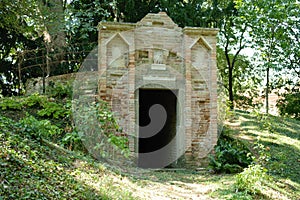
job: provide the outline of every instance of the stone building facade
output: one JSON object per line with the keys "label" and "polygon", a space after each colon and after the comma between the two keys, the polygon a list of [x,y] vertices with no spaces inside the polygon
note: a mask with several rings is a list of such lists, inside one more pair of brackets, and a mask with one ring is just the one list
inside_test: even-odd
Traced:
{"label": "stone building facade", "polygon": [[110,103],[123,130],[129,139],[130,150],[136,153],[139,167],[163,167],[181,162],[186,165],[200,166],[203,160],[213,149],[217,142],[217,80],[216,57],[216,39],[217,29],[191,27],[179,28],[166,13],[161,12],[157,14],[149,14],[137,23],[101,22],[98,27],[99,31],[98,44],[98,71],[101,75],[99,81],[98,92],[101,98]]}

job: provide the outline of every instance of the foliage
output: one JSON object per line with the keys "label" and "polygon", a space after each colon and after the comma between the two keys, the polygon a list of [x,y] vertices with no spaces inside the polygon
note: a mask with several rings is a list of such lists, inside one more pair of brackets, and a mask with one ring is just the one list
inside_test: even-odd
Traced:
{"label": "foliage", "polygon": [[49,101],[48,100],[46,96],[44,96],[40,95],[36,93],[26,97],[8,97],[0,99],[0,106],[2,109],[3,110],[20,110],[26,108],[41,108],[45,104]]}
{"label": "foliage", "polygon": [[265,181],[269,181],[269,179],[266,173],[266,169],[259,165],[249,165],[248,167],[243,170],[244,171],[236,175],[236,181],[235,183],[238,190],[245,191],[246,193],[257,194],[255,193],[260,193],[262,192],[264,188],[263,186]]}
{"label": "foliage", "polygon": [[171,0],[167,1],[161,0],[151,0],[147,1],[131,0],[127,1],[123,0],[116,0],[116,6],[114,11],[112,14],[116,20],[123,20],[126,22],[136,22],[142,19],[146,14],[151,13],[157,13],[163,11],[167,13],[173,20],[177,24],[181,27],[188,26],[213,27],[218,27],[223,17],[232,11],[232,0],[228,3],[225,1],[211,1],[199,0],[193,1],[179,0]]}
{"label": "foliage", "polygon": [[71,150],[76,150],[83,151],[86,149],[83,146],[82,142],[83,138],[83,134],[78,132],[75,130],[71,131],[73,132],[67,132],[64,136],[61,141],[64,146],[68,149]]}
{"label": "foliage", "polygon": [[[86,162],[87,158],[67,154],[63,154],[55,149],[50,148],[32,138],[24,137],[24,134],[19,134],[19,124],[7,118],[0,116],[0,191],[0,199],[109,199],[117,197],[121,199],[132,199],[131,194],[124,192],[119,188],[112,188],[111,185],[104,185],[98,190],[94,189],[78,179],[78,176],[83,176],[89,174],[93,174],[97,173],[100,178],[102,173],[105,168],[100,165],[94,167],[92,172],[90,167],[94,166],[92,161]],[[74,161],[84,163],[80,167],[73,165]]]}
{"label": "foliage", "polygon": [[75,123],[76,129],[79,133],[83,133],[82,137],[86,146],[88,146],[94,152],[93,154],[97,156],[100,154],[101,157],[105,157],[109,156],[108,151],[115,149],[125,156],[129,155],[128,138],[124,135],[123,135],[111,110],[107,103],[101,100],[97,102],[89,103],[83,101],[75,103],[73,109],[74,111],[73,116]]}
{"label": "foliage", "polygon": [[51,102],[47,102],[42,105],[42,109],[37,112],[38,115],[42,117],[50,117],[56,119],[62,119],[69,116],[71,111],[70,108],[70,103],[64,105],[59,103]]}
{"label": "foliage", "polygon": [[300,119],[300,92],[296,92],[292,93],[287,93],[283,95],[283,98],[278,100],[276,105],[281,115],[287,115],[293,117],[297,119]]}
{"label": "foliage", "polygon": [[9,97],[11,98],[6,98],[0,99],[0,106],[2,109],[3,110],[20,110],[22,109],[22,105],[18,99],[13,98]]}
{"label": "foliage", "polygon": [[27,48],[27,49],[34,48],[38,42],[38,40],[34,41],[30,38],[36,36],[32,26],[26,22],[26,18],[30,17],[34,10],[32,6],[27,6],[32,4],[34,0],[28,0],[16,3],[12,1],[4,0],[0,3],[1,16],[0,17],[0,66],[1,64],[0,73],[0,90],[4,96],[10,96],[15,95],[19,93],[18,89],[20,88],[20,81],[18,75],[18,70],[17,70],[19,62],[23,62],[18,58],[20,49]]}
{"label": "foliage", "polygon": [[22,119],[17,123],[18,131],[20,134],[24,134],[29,136],[33,138],[37,138],[39,139],[43,138],[47,139],[52,138],[60,134],[62,130],[58,127],[56,125],[50,124],[52,123],[48,120],[37,120],[35,117],[28,115],[26,117]]}
{"label": "foliage", "polygon": [[[37,109],[37,115],[41,117],[46,117],[52,119],[62,119],[68,117],[71,113],[71,102],[72,101],[68,100],[63,104],[58,102],[53,102],[56,100],[51,97],[49,97],[37,94],[32,94],[32,95],[25,97],[20,97],[10,98],[12,97],[2,98],[0,101],[0,107],[4,110],[15,110],[28,109],[32,108]],[[63,97],[59,95],[65,95],[65,92],[61,92],[58,94],[59,93],[54,93],[56,97]]]}
{"label": "foliage", "polygon": [[223,132],[222,132],[217,144],[215,148],[215,155],[209,157],[210,159],[210,166],[214,171],[218,172],[234,173],[242,171],[243,168],[248,166],[252,161],[252,159],[250,151],[242,142],[235,139],[230,136],[230,130],[228,129],[223,129]]}
{"label": "foliage", "polygon": [[[260,62],[260,66],[265,74],[266,86],[265,84],[266,113],[268,113],[269,107],[269,101],[268,96],[272,89],[272,88],[276,87],[276,79],[280,79],[285,73],[288,78],[292,80],[296,78],[299,79],[299,61],[299,49],[297,49],[298,42],[294,42],[299,40],[299,34],[295,34],[295,31],[299,29],[299,19],[297,11],[299,8],[299,2],[296,0],[281,0],[273,1],[259,0],[253,1],[247,0],[245,1],[238,1],[237,6],[244,18],[246,18],[253,23],[251,23],[251,30],[249,34],[253,42],[251,43],[253,48],[257,49],[257,56],[256,60]],[[290,69],[294,71],[295,76],[290,73]],[[297,45],[290,45],[294,43]]]}
{"label": "foliage", "polygon": [[50,82],[48,87],[46,89],[46,93],[49,100],[45,101],[40,104],[42,108],[36,113],[41,117],[43,117],[55,119],[63,119],[69,117],[71,114],[71,105],[72,103],[70,99],[72,98],[72,89],[70,81],[64,84],[59,82],[56,83]]}
{"label": "foliage", "polygon": [[46,88],[46,92],[49,97],[51,97],[59,99],[65,99],[63,98],[71,99],[72,97],[72,85],[70,81],[66,83],[56,82],[50,82],[48,87]]}
{"label": "foliage", "polygon": [[73,0],[70,5],[70,8],[72,12],[70,18],[70,22],[73,25],[69,27],[75,36],[79,36],[78,37],[73,39],[77,40],[79,39],[82,41],[96,42],[97,40],[97,27],[98,23],[104,19],[108,19],[109,18],[111,14],[109,10],[109,9],[113,7],[114,2],[102,1],[95,1],[89,0],[85,1],[79,0]]}
{"label": "foliage", "polygon": [[45,96],[40,95],[37,93],[35,93],[27,97],[23,98],[22,105],[26,107],[32,108],[36,107],[34,108],[39,108],[43,106],[47,101],[47,97]]}
{"label": "foliage", "polygon": [[254,144],[253,150],[255,150],[257,154],[257,157],[253,156],[253,163],[255,163],[261,165],[262,167],[266,167],[266,166],[270,160],[271,156],[269,151],[269,147],[264,147],[266,146],[262,144],[259,137],[258,138],[258,139]]}
{"label": "foliage", "polygon": [[[233,109],[235,105],[234,104],[236,93],[240,91],[234,91],[234,85],[237,86],[238,78],[243,78],[244,75],[247,75],[247,71],[242,69],[253,67],[247,64],[247,59],[243,58],[241,55],[242,50],[249,46],[249,39],[246,35],[250,28],[250,23],[247,18],[244,18],[236,5],[237,2],[233,0],[234,1],[228,1],[226,11],[222,19],[219,24],[220,31],[219,38],[219,48],[222,49],[222,59],[223,63],[221,65],[219,62],[219,68],[227,72],[223,73],[223,78],[228,80],[225,83],[228,94],[229,101],[231,102],[231,109]],[[240,72],[239,76],[237,74]]]}
{"label": "foliage", "polygon": [[127,137],[120,134],[122,131],[119,126],[116,120],[116,119],[111,111],[111,109],[106,102],[100,101],[96,104],[97,118],[100,123],[99,125],[104,134],[108,137],[108,142],[114,145],[121,150],[121,153],[127,155],[129,154],[128,139]]}
{"label": "foliage", "polygon": [[115,1],[111,1],[103,0],[105,1],[83,0],[72,0],[68,6],[68,12],[66,16],[67,20],[66,29],[66,36],[68,44],[67,48],[66,59],[72,61],[71,65],[69,65],[74,71],[78,70],[84,60],[97,45],[97,36],[98,38],[97,26],[99,22],[109,20],[107,21],[112,21],[112,11],[115,5]]}
{"label": "foliage", "polygon": [[[217,65],[219,74],[222,82],[222,87],[225,89],[228,99],[229,91],[232,90],[233,102],[229,100],[230,104],[230,108],[235,107],[243,109],[253,108],[253,107],[257,106],[257,102],[254,102],[254,98],[258,96],[259,92],[259,86],[261,79],[257,70],[255,67],[247,57],[242,55],[237,55],[236,58],[235,65],[230,69],[229,69],[224,50],[218,47],[217,50]],[[228,53],[227,57],[231,60],[233,59],[234,55]],[[232,77],[229,77],[229,70],[233,70],[231,73]]]}
{"label": "foliage", "polygon": [[[71,123],[69,117],[71,113],[71,103],[72,102],[68,101],[63,104],[58,102],[49,101],[54,99],[52,99],[42,95],[36,94],[32,94],[34,95],[13,98],[7,97],[2,99],[0,103],[0,107],[3,109],[2,114],[13,119],[18,122],[20,134],[24,134],[32,137],[42,139],[40,138],[48,139],[52,141],[59,142],[63,136],[66,132],[66,126]],[[18,108],[18,112],[16,112],[16,108]]]}

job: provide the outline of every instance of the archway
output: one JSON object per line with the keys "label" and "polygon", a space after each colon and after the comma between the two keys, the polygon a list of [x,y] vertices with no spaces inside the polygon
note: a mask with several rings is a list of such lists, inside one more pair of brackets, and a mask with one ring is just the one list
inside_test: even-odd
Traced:
{"label": "archway", "polygon": [[[138,154],[144,154],[156,151],[161,149],[169,143],[176,135],[177,111],[177,94],[178,90],[160,89],[139,89],[139,129]],[[143,156],[144,157],[139,156],[138,161],[138,166],[145,168],[152,168],[161,167],[159,161],[158,160],[166,159],[168,160],[172,156],[172,152],[162,151],[160,158],[152,158],[154,159],[159,159],[153,161],[151,157]],[[149,113],[151,107],[155,106],[159,105],[165,110],[152,110],[152,114]],[[171,151],[175,152],[177,147],[173,147]],[[155,129],[156,130],[152,129],[154,124]],[[166,118],[162,117],[166,114]],[[150,127],[152,122],[152,128]]]}

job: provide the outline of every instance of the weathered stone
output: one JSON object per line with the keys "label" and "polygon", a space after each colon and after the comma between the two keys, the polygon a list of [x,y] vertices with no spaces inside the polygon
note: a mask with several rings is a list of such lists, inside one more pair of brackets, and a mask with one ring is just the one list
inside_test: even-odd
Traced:
{"label": "weathered stone", "polygon": [[[117,102],[119,111],[118,116],[124,121],[132,123],[126,125],[128,133],[134,133],[133,138],[139,138],[139,130],[137,126],[139,115],[139,89],[143,88],[152,89],[170,89],[178,91],[178,103],[179,108],[176,115],[177,122],[176,135],[180,141],[176,142],[177,146],[172,147],[170,154],[176,154],[177,149],[185,148],[184,159],[187,165],[193,165],[200,166],[203,159],[213,148],[217,141],[217,98],[216,39],[217,29],[193,27],[180,28],[163,12],[156,14],[149,14],[136,24],[122,23],[101,22],[99,25],[98,65],[99,71],[109,71],[114,68],[114,71],[105,76],[105,88],[101,88],[101,97],[114,95],[108,100],[113,104]],[[138,152],[139,147],[137,140],[130,138],[130,150]],[[125,69],[125,71],[120,72],[116,69]],[[121,82],[116,79],[123,78]]]}

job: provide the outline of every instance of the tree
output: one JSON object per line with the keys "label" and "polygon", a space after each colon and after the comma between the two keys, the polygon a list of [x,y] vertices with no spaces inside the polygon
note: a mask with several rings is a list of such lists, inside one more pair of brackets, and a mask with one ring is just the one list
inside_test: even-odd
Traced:
{"label": "tree", "polygon": [[[295,62],[294,58],[297,59],[297,54],[299,54],[299,50],[294,52],[288,49],[295,49],[292,47],[295,43],[288,43],[287,41],[295,40],[300,37],[294,35],[299,35],[299,29],[297,30],[297,25],[299,28],[299,19],[297,9],[299,9],[299,3],[295,0],[273,0],[269,1],[265,0],[258,0],[252,1],[248,0],[244,1],[239,0],[237,4],[239,9],[243,14],[246,17],[251,21],[251,31],[249,32],[253,42],[253,48],[259,50],[261,61],[266,74],[266,84],[265,88],[266,104],[266,113],[269,113],[269,100],[268,96],[271,89],[271,77],[276,77],[276,71],[282,72],[290,66],[290,64],[284,65],[284,63],[298,63],[298,67],[300,62]],[[288,28],[289,24],[293,24],[295,26]],[[249,9],[251,7],[254,9]]]}
{"label": "tree", "polygon": [[36,48],[36,45],[39,43],[38,40],[34,40],[31,38],[36,38],[36,34],[33,26],[28,20],[33,16],[34,10],[34,6],[32,6],[33,0],[21,1],[17,3],[6,0],[2,0],[0,4],[1,15],[0,16],[0,35],[1,33],[0,42],[0,86],[3,95],[12,96],[10,95],[15,95],[21,92],[20,90],[22,82],[18,72],[18,68],[21,61],[19,57],[21,51],[26,48]]}
{"label": "tree", "polygon": [[235,98],[236,94],[234,90],[234,85],[237,85],[236,81],[236,77],[237,71],[243,70],[238,67],[242,67],[237,64],[238,60],[243,49],[247,48],[248,42],[247,33],[249,30],[249,21],[245,18],[243,16],[237,8],[234,0],[232,1],[221,1],[220,4],[222,6],[218,6],[218,8],[222,14],[222,18],[218,23],[218,27],[220,28],[219,41],[218,47],[222,49],[224,56],[225,63],[223,63],[222,68],[219,63],[219,69],[223,70],[227,74],[223,73],[223,79],[227,80],[225,84],[230,104],[230,108],[234,109]]}
{"label": "tree", "polygon": [[282,53],[279,61],[281,66],[287,70],[292,76],[288,77],[288,78],[285,83],[289,85],[291,85],[295,88],[300,86],[300,31],[299,33],[300,27],[300,19],[298,15],[300,7],[300,3],[295,2],[289,4],[286,9],[288,13],[287,19],[283,22],[282,26],[283,26],[285,30],[283,33],[282,37],[280,39],[279,48],[282,49]]}
{"label": "tree", "polygon": [[[55,70],[50,68],[56,68],[56,63],[51,66],[51,60],[55,60],[58,62],[63,60],[64,49],[66,45],[65,30],[65,18],[66,0],[45,0],[43,1],[37,1],[35,10],[37,10],[36,15],[33,19],[35,26],[35,28],[39,35],[43,37],[43,43],[45,47],[46,52],[45,56],[46,64],[44,71],[46,72],[46,76],[50,76],[51,71]],[[49,52],[55,52],[55,54],[51,57]]]}
{"label": "tree", "polygon": [[139,0],[116,0],[117,9],[116,14],[116,19],[122,19],[126,22],[136,22],[140,20],[148,13],[156,13],[160,11],[164,11],[171,17],[173,21],[181,27],[188,26],[211,27],[218,27],[219,23],[223,16],[223,9],[222,11],[224,1],[214,0],[210,1],[206,0],[190,0],[192,1],[182,0],[178,1],[178,0]]}
{"label": "tree", "polygon": [[66,18],[66,34],[68,46],[67,47],[67,58],[70,62],[70,68],[74,71],[78,70],[79,67],[89,53],[96,47],[98,40],[98,31],[97,27],[99,22],[104,20],[108,20],[112,21],[114,17],[113,13],[115,9],[115,1],[110,1],[102,0],[98,1],[90,0],[73,0],[68,7],[69,12]]}
{"label": "tree", "polygon": [[229,83],[230,79],[232,82],[231,86],[234,102],[235,107],[246,109],[254,106],[258,103],[254,101],[254,97],[257,97],[259,93],[259,83],[261,82],[261,78],[257,72],[256,66],[250,61],[248,57],[241,55],[236,56],[234,67],[232,70],[232,74],[231,80],[228,75],[228,71],[230,70],[228,66],[227,60],[227,56],[229,57],[229,60],[233,60],[235,55],[231,54],[227,55],[225,54],[223,48],[217,47],[217,65],[220,77],[221,77],[223,86],[229,94]]}

